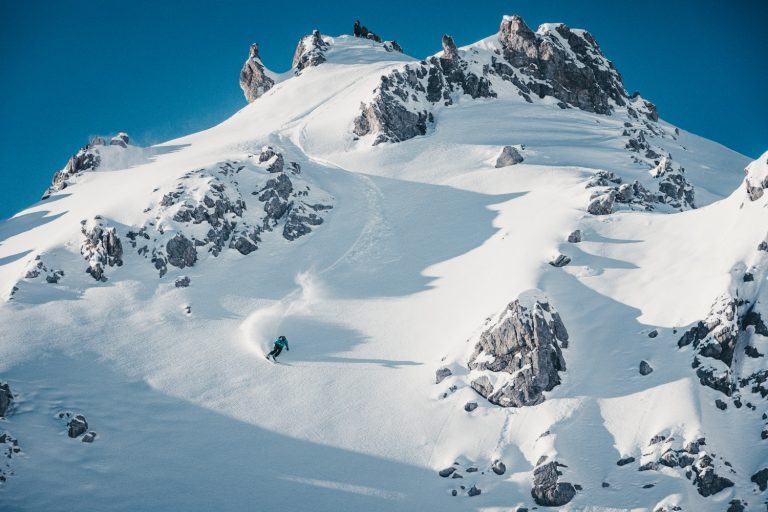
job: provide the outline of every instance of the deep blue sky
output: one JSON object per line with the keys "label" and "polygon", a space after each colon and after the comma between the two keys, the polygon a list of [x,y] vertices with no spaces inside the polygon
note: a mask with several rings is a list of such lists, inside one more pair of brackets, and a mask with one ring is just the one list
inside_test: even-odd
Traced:
{"label": "deep blue sky", "polygon": [[656,104],[663,118],[683,128],[715,140],[754,158],[768,148],[768,1],[654,0],[623,2],[614,0],[442,1],[423,0],[349,1],[144,1],[34,1],[0,0],[0,178],[0,218],[5,218],[38,200],[53,174],[92,135],[126,131],[140,144],[155,143],[205,128],[223,120],[245,104],[237,78],[251,42],[259,42],[264,63],[276,72],[288,69],[297,40],[315,27],[330,35],[350,32],[355,17],[387,39],[397,39],[409,54],[420,58],[440,50],[440,35],[450,33],[461,46],[495,33],[503,14],[521,14],[532,28],[543,22],[558,21],[590,31],[623,75],[628,91],[638,90]]}

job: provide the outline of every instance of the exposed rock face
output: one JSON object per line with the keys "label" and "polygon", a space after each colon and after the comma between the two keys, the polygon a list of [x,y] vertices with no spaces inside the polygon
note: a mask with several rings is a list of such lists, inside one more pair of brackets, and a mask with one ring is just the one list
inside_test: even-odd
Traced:
{"label": "exposed rock face", "polygon": [[371,102],[362,104],[360,114],[355,118],[353,133],[359,136],[375,134],[374,145],[384,142],[400,142],[417,136],[426,134],[428,121],[432,121],[432,114],[427,107],[437,103],[448,105],[453,104],[452,93],[465,94],[473,98],[497,96],[491,89],[489,80],[478,75],[469,69],[469,64],[461,58],[450,36],[444,36],[443,41],[444,48],[442,58],[432,57],[419,64],[407,64],[382,77]]}
{"label": "exposed rock face", "polygon": [[565,505],[572,500],[576,493],[575,487],[570,483],[558,481],[561,474],[558,470],[558,463],[554,461],[540,465],[534,469],[534,485],[531,491],[531,495],[537,505],[553,507]]}
{"label": "exposed rock face", "polygon": [[[524,293],[516,300],[509,304],[490,328],[482,333],[468,364],[475,375],[471,384],[473,388],[492,403],[505,407],[519,407],[541,403],[544,399],[543,392],[549,391],[560,383],[559,372],[566,369],[561,349],[567,347],[568,335],[560,316],[541,292],[534,290]],[[497,389],[490,378],[498,379],[498,374],[511,374],[512,378],[505,377]]]}
{"label": "exposed rock face", "polygon": [[588,213],[595,215],[608,215],[613,213],[613,209],[616,198],[616,192],[611,189],[608,193],[599,195],[591,200],[587,208]]}
{"label": "exposed rock face", "polygon": [[651,366],[647,361],[644,360],[640,362],[639,369],[639,373],[644,376],[645,376],[653,372],[653,368]]}
{"label": "exposed rock face", "polygon": [[81,221],[81,232],[83,236],[83,241],[81,245],[81,253],[88,264],[86,272],[98,281],[106,281],[105,272],[106,266],[122,266],[123,247],[115,228],[106,226],[101,217],[97,216],[92,219]]}
{"label": "exposed rock face", "polygon": [[496,161],[495,166],[496,168],[500,168],[518,164],[524,161],[524,159],[516,149],[512,146],[505,146]]}
{"label": "exposed rock face", "polygon": [[[504,17],[500,27],[499,38],[502,46],[505,63],[512,66],[520,77],[520,87],[523,93],[554,97],[565,103],[587,111],[603,114],[610,114],[616,106],[627,106],[629,101],[621,76],[610,61],[605,58],[591,34],[582,30],[572,30],[563,24],[543,24],[535,34],[519,16]],[[504,73],[504,64],[498,63],[499,72]]]}
{"label": "exposed rock face", "polygon": [[6,482],[8,477],[15,474],[13,466],[13,458],[21,453],[21,448],[17,440],[11,433],[7,432],[0,433],[0,484]]}
{"label": "exposed rock face", "polygon": [[292,64],[295,69],[297,74],[305,68],[319,65],[326,61],[325,52],[328,48],[328,43],[325,42],[318,30],[314,30],[311,34],[303,37],[299,42],[295,51]]}
{"label": "exposed rock face", "polygon": [[0,417],[5,417],[13,401],[14,397],[11,391],[10,387],[8,383],[0,383]]}
{"label": "exposed rock face", "polygon": [[248,58],[244,64],[240,74],[240,86],[248,102],[252,102],[274,86],[274,80],[268,76],[264,66],[259,55],[259,45],[255,43],[251,45]]}
{"label": "exposed rock face", "polygon": [[51,185],[42,196],[42,199],[47,199],[52,193],[66,188],[69,184],[67,180],[79,173],[94,170],[100,165],[101,159],[98,148],[104,145],[104,140],[99,137],[95,137],[90,143],[85,145],[74,155],[69,160],[63,169],[55,173]]}
{"label": "exposed rock face", "polygon": [[67,424],[68,428],[68,437],[72,438],[76,438],[86,432],[88,428],[88,424],[85,417],[79,414],[73,417]]}

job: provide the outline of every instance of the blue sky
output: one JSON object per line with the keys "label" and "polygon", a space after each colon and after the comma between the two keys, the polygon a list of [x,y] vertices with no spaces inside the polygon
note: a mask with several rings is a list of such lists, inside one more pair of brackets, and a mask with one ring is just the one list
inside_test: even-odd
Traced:
{"label": "blue sky", "polygon": [[590,31],[623,75],[628,91],[638,90],[657,105],[662,117],[683,128],[722,143],[754,158],[768,148],[768,32],[765,28],[768,11],[767,1],[647,0],[642,2],[542,0],[512,1],[389,0],[385,2],[341,1],[183,1],[108,0],[101,2],[54,0],[30,2],[0,0],[0,174],[4,186],[0,190],[0,218],[5,218],[38,200],[54,172],[93,135],[127,131],[138,144],[151,144],[206,128],[225,119],[245,104],[237,78],[251,42],[259,42],[264,63],[276,72],[288,69],[297,40],[315,27],[330,35],[350,32],[356,18],[387,39],[397,39],[409,54],[420,58],[440,50],[440,35],[449,32],[460,46],[495,33],[503,14],[521,14],[534,29],[541,22],[558,21]]}

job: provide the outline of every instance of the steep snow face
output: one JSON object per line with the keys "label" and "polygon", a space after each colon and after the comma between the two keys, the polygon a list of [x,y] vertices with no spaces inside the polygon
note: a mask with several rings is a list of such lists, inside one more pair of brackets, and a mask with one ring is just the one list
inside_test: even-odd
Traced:
{"label": "steep snow face", "polygon": [[[761,484],[766,459],[765,334],[766,198],[767,154],[748,167],[745,157],[656,119],[645,99],[626,96],[619,76],[587,33],[552,24],[525,31],[522,19],[505,18],[501,33],[461,49],[444,37],[444,50],[422,63],[370,38],[313,34],[302,40],[297,65],[230,119],[208,130],[148,148],[90,143],[48,197],[0,225],[0,326],[0,404],[4,405],[0,451],[11,455],[1,467],[0,500],[8,509],[63,510],[77,504],[93,510],[273,510],[484,510],[553,505],[578,510],[721,510],[737,499],[756,509],[767,499]],[[590,75],[591,106],[569,98],[556,85]],[[486,400],[472,383],[484,376],[507,396],[525,400]],[[263,356],[280,333],[292,347],[272,363]],[[730,394],[710,385],[697,371],[709,368],[728,383]],[[378,138],[391,126],[390,114],[415,136]],[[505,147],[513,147],[523,161],[496,168]],[[368,131],[358,121],[367,111]]]}

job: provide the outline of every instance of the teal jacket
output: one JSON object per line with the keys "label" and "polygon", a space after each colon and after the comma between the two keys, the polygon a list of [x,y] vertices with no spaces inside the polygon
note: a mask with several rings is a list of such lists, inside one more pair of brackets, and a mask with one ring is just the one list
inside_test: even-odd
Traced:
{"label": "teal jacket", "polygon": [[288,349],[289,350],[287,338],[283,339],[278,338],[278,339],[275,340],[274,344],[279,347]]}

